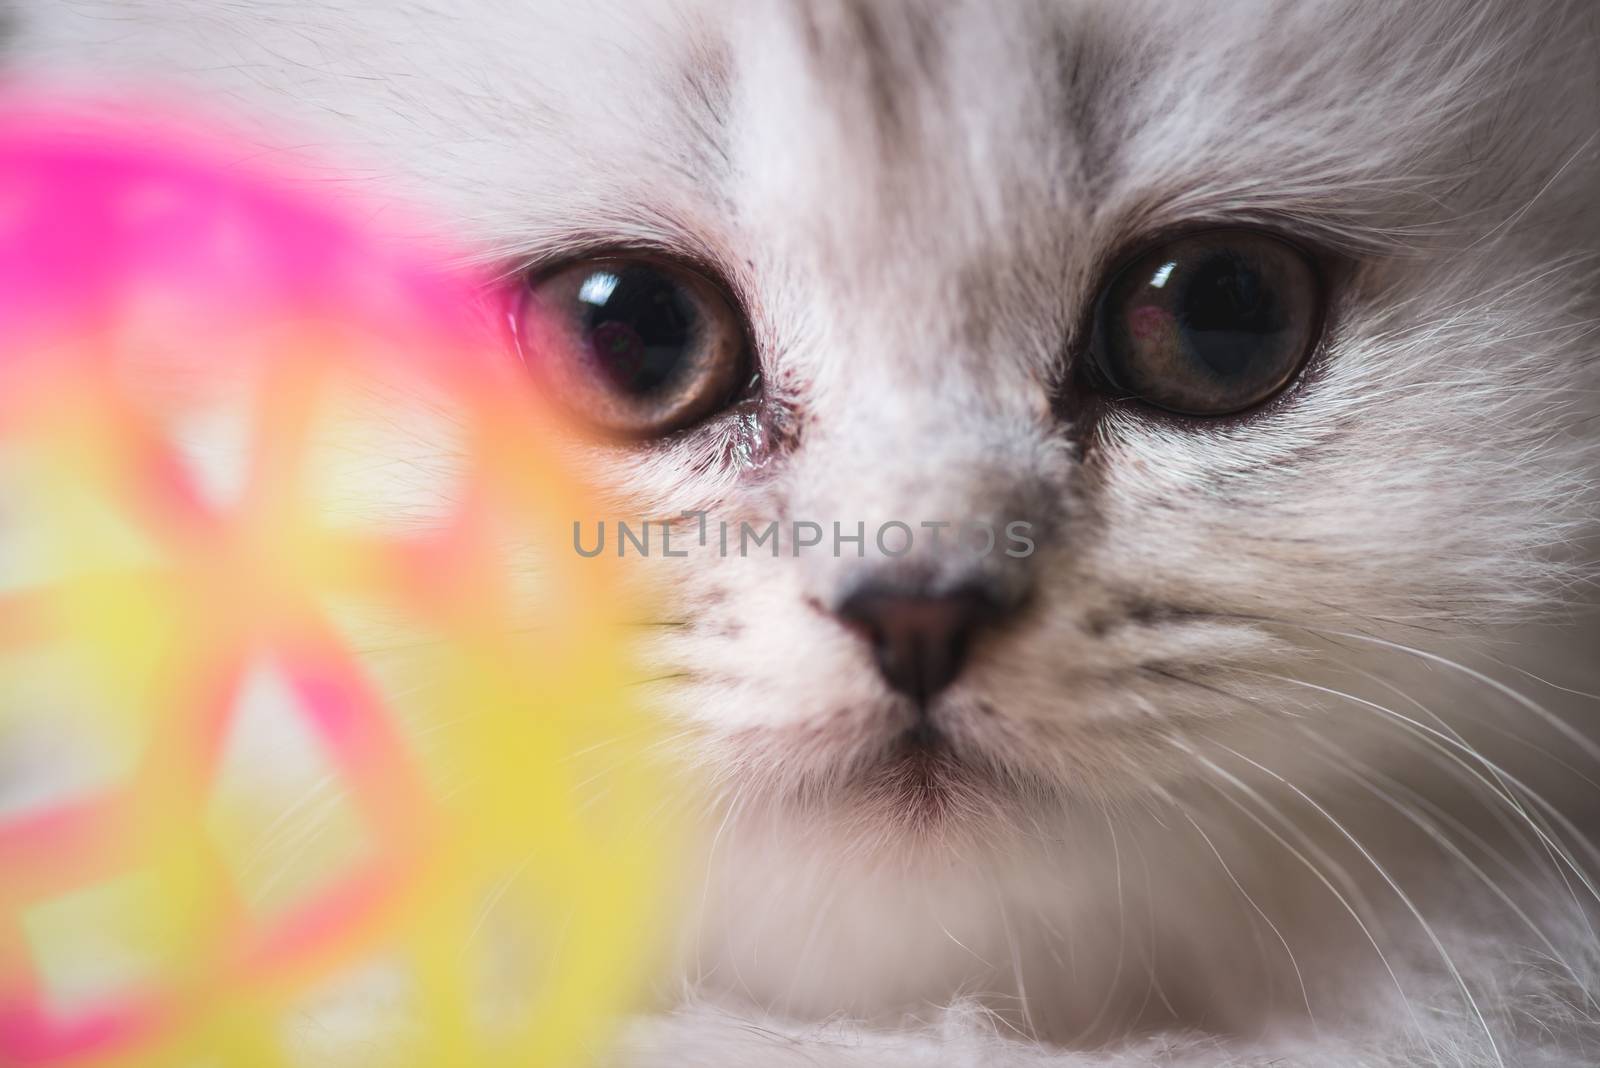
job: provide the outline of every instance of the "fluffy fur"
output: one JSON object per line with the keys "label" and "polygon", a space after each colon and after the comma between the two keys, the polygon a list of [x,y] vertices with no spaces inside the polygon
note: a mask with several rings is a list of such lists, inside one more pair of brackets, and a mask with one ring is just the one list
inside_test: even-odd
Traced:
{"label": "fluffy fur", "polygon": [[[985,640],[935,713],[953,741],[950,762],[908,767],[892,750],[909,714],[874,674],[866,648],[823,610],[881,558],[657,559],[672,611],[647,630],[684,750],[716,785],[700,906],[659,1015],[636,1022],[618,1058],[625,1065],[1585,1065],[1600,1059],[1600,943],[1595,934],[1599,748],[1593,680],[1600,304],[1600,18],[1587,2],[1484,0],[1120,0],[780,0],[754,4],[399,0],[25,0],[8,53],[24,70],[159,75],[313,131],[331,154],[448,210],[509,272],[600,246],[660,248],[714,265],[747,308],[764,382],[762,400],[664,442],[596,457],[630,515],[705,509],[728,521],[1031,520],[1041,549],[996,577],[1032,594],[1027,616]],[[1196,425],[1087,402],[1072,382],[1086,311],[1108,266],[1154,233],[1200,224],[1268,225],[1322,251],[1335,292],[1327,343],[1298,385],[1258,414]]]}

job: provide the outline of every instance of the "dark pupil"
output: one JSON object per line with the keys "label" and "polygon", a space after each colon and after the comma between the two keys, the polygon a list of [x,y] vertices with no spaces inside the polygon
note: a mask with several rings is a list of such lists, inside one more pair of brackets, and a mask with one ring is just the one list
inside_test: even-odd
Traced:
{"label": "dark pupil", "polygon": [[1180,303],[1179,318],[1192,353],[1220,376],[1231,377],[1247,371],[1254,360],[1268,351],[1287,324],[1271,289],[1251,263],[1237,254],[1218,252],[1193,271]]}
{"label": "dark pupil", "polygon": [[579,287],[578,297],[582,328],[597,370],[618,390],[638,395],[647,394],[666,385],[683,369],[701,324],[694,305],[684,288],[662,273],[648,267],[631,267],[613,271],[601,270],[590,274]]}

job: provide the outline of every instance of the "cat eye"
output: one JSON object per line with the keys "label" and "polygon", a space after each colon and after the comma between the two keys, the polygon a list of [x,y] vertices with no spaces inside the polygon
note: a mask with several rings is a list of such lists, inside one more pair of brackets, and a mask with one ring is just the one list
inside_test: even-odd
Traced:
{"label": "cat eye", "polygon": [[1320,276],[1310,258],[1296,246],[1269,234],[1247,230],[1215,230],[1180,236],[1145,251],[1115,275],[1098,302],[1089,353],[1092,371],[1110,391],[1179,414],[1198,416],[1226,415],[1251,408],[1274,396],[1296,377],[1318,340],[1324,311]]}
{"label": "cat eye", "polygon": [[721,289],[699,273],[675,264],[642,257],[590,258],[530,276],[513,318],[521,355],[544,388],[579,420],[605,435],[627,438],[657,437],[690,426],[726,406],[748,376],[744,324]]}

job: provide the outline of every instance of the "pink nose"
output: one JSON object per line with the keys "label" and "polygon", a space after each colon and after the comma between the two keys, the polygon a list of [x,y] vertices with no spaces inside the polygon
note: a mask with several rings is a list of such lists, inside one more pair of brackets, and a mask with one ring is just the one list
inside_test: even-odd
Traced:
{"label": "pink nose", "polygon": [[919,594],[868,585],[849,596],[836,611],[839,620],[870,642],[881,676],[890,687],[924,705],[956,679],[962,669],[974,634],[983,626],[997,620],[1002,613],[994,601],[977,589],[967,588],[941,594]]}

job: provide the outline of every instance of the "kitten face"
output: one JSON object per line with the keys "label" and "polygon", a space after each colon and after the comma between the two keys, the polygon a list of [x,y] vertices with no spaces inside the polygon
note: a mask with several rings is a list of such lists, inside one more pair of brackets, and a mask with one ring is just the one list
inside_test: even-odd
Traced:
{"label": "kitten face", "polygon": [[[670,710],[691,728],[686,746],[742,802],[873,828],[894,845],[1031,817],[1045,805],[1145,791],[1196,773],[1194,750],[1223,729],[1273,723],[1310,702],[1270,678],[1333,632],[1476,628],[1517,614],[1559,583],[1590,501],[1584,319],[1595,314],[1593,213],[1574,208],[1594,187],[1595,60],[1581,45],[1593,19],[1579,5],[1311,3],[849,3],[587,5],[570,14],[510,0],[476,0],[468,14],[330,0],[286,11],[249,3],[223,19],[206,5],[115,3],[36,13],[28,55],[115,30],[123,63],[192,73],[253,106],[298,113],[445,204],[516,269],[638,248],[694,262],[721,280],[745,319],[759,386],[738,403],[662,440],[591,450],[629,520],[703,509],[711,523],[865,525],[867,544],[790,555],[705,552],[649,562],[667,597],[651,645]],[[1265,406],[1219,419],[1177,418],[1094,391],[1082,371],[1092,310],[1114,266],[1166,234],[1219,226],[1279,234],[1306,248],[1327,290],[1322,337],[1299,379]],[[863,588],[972,588],[1005,609],[975,627],[958,675],[928,701],[896,693],[844,605]],[[923,550],[891,560],[869,534],[886,521],[1030,523],[1037,550],[1022,558]]]}
{"label": "kitten face", "polygon": [[[447,212],[506,275],[504,300],[586,258],[640,254],[692,269],[722,290],[748,343],[750,385],[671,434],[627,443],[574,442],[614,497],[612,520],[676,520],[673,555],[636,561],[660,599],[641,627],[659,701],[719,800],[692,973],[708,987],[816,1018],[913,1012],[979,992],[1023,1029],[1090,1046],[1145,1025],[1250,1031],[1297,986],[1304,1011],[1388,1012],[1396,946],[1376,942],[1301,838],[1363,816],[1317,810],[1279,836],[1275,801],[1340,761],[1422,791],[1434,766],[1392,715],[1480,717],[1512,741],[1496,760],[1570,748],[1572,728],[1527,743],[1533,707],[1425,657],[1593,591],[1600,158],[1600,24],[1583,2],[1320,0],[841,0],[392,3],[367,0],[61,0],[25,5],[11,56],[22,65],[175,79],[292,125],[291,144],[321,137],[327,156]],[[1177,417],[1096,386],[1088,365],[1097,306],[1119,267],[1176,234],[1268,233],[1300,250],[1322,293],[1316,348],[1284,389],[1245,412]],[[1383,807],[1343,852],[1380,902],[1403,863],[1454,908],[1477,879]],[[987,522],[1002,538],[989,554],[931,549],[924,522]],[[886,669],[871,637],[891,625],[915,634],[913,683]],[[1497,989],[1522,934],[1467,938]],[[916,551],[891,557],[871,534],[893,520],[918,533]],[[775,522],[785,541],[739,555],[738,532]],[[967,631],[966,655],[928,658],[927,634]],[[1449,976],[1433,987],[1438,1020],[1467,1018]],[[1564,629],[1570,663],[1593,653],[1592,624]],[[792,555],[793,522],[818,523],[824,544]],[[1239,902],[1241,890],[1284,946],[1278,959]],[[1010,523],[1027,523],[1033,552],[1006,556]],[[1557,794],[1549,760],[1525,780]],[[867,537],[833,550],[832,524]],[[1524,668],[1534,649],[1500,644]]]}
{"label": "kitten face", "polygon": [[[770,12],[737,27],[690,141],[715,200],[690,208],[693,250],[714,262],[747,308],[764,387],[754,407],[618,461],[617,476],[657,514],[693,507],[734,524],[955,520],[1032,523],[1039,551],[1024,559],[844,552],[665,561],[677,608],[658,645],[664,673],[683,673],[671,695],[715,770],[740,797],[844,814],[848,823],[922,832],[1151,787],[1197,772],[1192,751],[1219,732],[1305,710],[1307,695],[1272,683],[1289,658],[1340,631],[1477,629],[1543,597],[1585,506],[1585,445],[1559,411],[1590,370],[1580,357],[1587,297],[1559,265],[1592,249],[1533,217],[1567,215],[1580,188],[1561,167],[1594,165],[1576,130],[1592,129],[1596,100],[1572,101],[1572,123],[1531,121],[1547,90],[1505,77],[1508,57],[1546,44],[1559,19],[1520,38],[1492,5],[1455,5],[1422,19],[1357,5],[1235,5],[1202,17],[1170,5],[1082,5],[905,7],[821,4]],[[1300,380],[1272,402],[1240,416],[1184,420],[1094,394],[1081,373],[1089,314],[1118,259],[1174,231],[1213,226],[1258,227],[1311,247],[1329,297],[1324,336]],[[840,619],[841,607],[864,582],[909,582],[944,590],[975,574],[1017,610],[977,632],[963,671],[921,714],[876,671],[871,646]],[[1485,108],[1489,85],[1511,103]]]}

